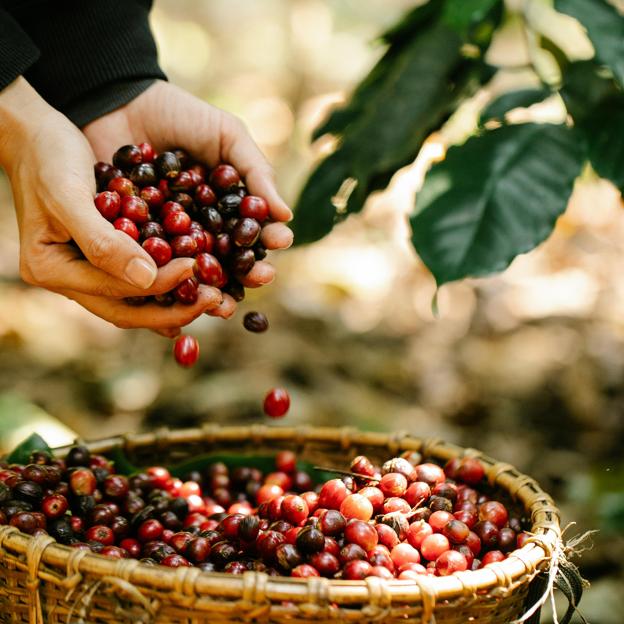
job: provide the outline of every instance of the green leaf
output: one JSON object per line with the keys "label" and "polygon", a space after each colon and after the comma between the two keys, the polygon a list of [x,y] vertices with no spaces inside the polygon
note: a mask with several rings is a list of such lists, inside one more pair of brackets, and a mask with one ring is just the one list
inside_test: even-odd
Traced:
{"label": "green leaf", "polygon": [[418,7],[407,13],[400,22],[381,36],[381,41],[391,45],[386,52],[355,90],[347,104],[333,110],[322,124],[316,128],[312,135],[313,140],[327,134],[340,134],[344,132],[348,125],[359,118],[366,110],[369,104],[370,97],[380,90],[385,82],[405,44],[417,36],[419,30],[429,25],[431,21],[440,11],[441,5],[437,0],[433,0],[426,4]]}
{"label": "green leaf", "polygon": [[[173,477],[183,478],[192,471],[204,471],[211,463],[222,462],[229,468],[244,467],[257,468],[266,474],[275,470],[275,455],[231,454],[209,453],[196,456],[186,461],[167,467]],[[131,475],[139,472],[141,468],[132,464],[121,448],[117,447],[107,454],[114,462],[117,472],[127,475]],[[336,477],[334,473],[316,470],[310,462],[299,460],[296,467],[309,473],[316,484]]]}
{"label": "green leaf", "polygon": [[605,0],[555,0],[555,9],[577,19],[585,27],[596,52],[596,59],[609,67],[620,84],[624,86],[624,17],[610,4]]}
{"label": "green leaf", "polygon": [[40,450],[51,452],[50,448],[44,439],[36,433],[34,433],[21,443],[8,455],[7,460],[10,463],[27,464],[29,460],[30,456],[33,451]]}
{"label": "green leaf", "polygon": [[465,35],[473,25],[485,19],[495,5],[501,4],[501,0],[446,0],[442,16],[443,21],[448,25],[454,29],[460,34]]}
{"label": "green leaf", "polygon": [[604,76],[604,71],[593,61],[583,61],[570,64],[563,71],[563,84],[561,90],[561,95],[568,111],[574,119],[576,124],[584,122],[595,114],[594,110],[602,101],[618,95],[622,91],[611,77]]}
{"label": "green leaf", "polygon": [[442,3],[437,0],[430,0],[424,4],[414,8],[409,11],[393,26],[381,35],[380,39],[389,44],[401,44],[414,37],[419,29],[439,14],[442,8]]}
{"label": "green leaf", "polygon": [[574,182],[582,167],[584,154],[581,142],[575,132],[562,125],[538,124],[506,126],[470,139],[463,145],[449,149],[446,159],[432,168],[417,199],[418,213],[411,218],[413,244],[439,285],[469,276],[482,276],[506,268],[516,255],[526,252],[545,240],[552,230],[558,216],[565,210]]}
{"label": "green leaf", "polygon": [[[461,41],[456,33],[444,25],[436,24],[407,44],[396,59],[391,70],[366,98],[366,111],[346,128],[342,143],[335,152],[318,166],[309,178],[298,199],[292,226],[298,244],[314,241],[328,233],[337,221],[347,214],[360,211],[375,179],[380,179],[412,160],[416,155],[428,134],[441,123],[448,114],[463,83],[452,80],[460,67],[470,68],[470,62],[462,60],[459,52]],[[349,177],[358,182],[356,188],[338,210],[333,199]],[[471,73],[467,71],[462,74],[464,78]]]}
{"label": "green leaf", "polygon": [[546,88],[532,88],[514,91],[503,94],[490,103],[482,112],[480,116],[479,123],[481,125],[490,120],[495,119],[503,122],[505,114],[516,108],[525,108],[542,101],[549,96],[551,92]]}
{"label": "green leaf", "polygon": [[343,183],[350,176],[349,161],[344,152],[338,151],[319,164],[308,180],[302,191],[297,203],[294,220],[289,224],[293,230],[297,244],[304,244],[318,239],[330,232],[339,216],[336,206],[332,202],[332,198],[336,196]]}
{"label": "green leaf", "polygon": [[593,168],[598,175],[609,180],[615,184],[620,191],[624,191],[624,97],[620,96],[607,100],[593,110],[593,113],[580,128],[584,135],[588,146],[588,156]]}

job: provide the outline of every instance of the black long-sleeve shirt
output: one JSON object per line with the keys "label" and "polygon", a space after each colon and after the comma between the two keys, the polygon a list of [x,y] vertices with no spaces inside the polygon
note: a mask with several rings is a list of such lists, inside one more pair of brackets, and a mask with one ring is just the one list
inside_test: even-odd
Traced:
{"label": "black long-sleeve shirt", "polygon": [[158,63],[156,46],[147,21],[153,0],[0,0],[0,90],[22,74],[47,102],[70,118],[76,125],[81,126],[125,104],[141,93],[156,79],[166,79]]}

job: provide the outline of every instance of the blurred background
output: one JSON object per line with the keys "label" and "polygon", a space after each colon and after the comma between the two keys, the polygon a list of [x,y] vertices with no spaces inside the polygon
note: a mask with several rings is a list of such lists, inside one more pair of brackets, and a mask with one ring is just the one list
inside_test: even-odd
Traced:
{"label": "blurred background", "polygon": [[[179,427],[212,420],[223,424],[265,422],[260,405],[267,388],[285,384],[293,398],[288,425],[348,425],[377,430],[405,430],[478,448],[531,474],[553,495],[562,510],[569,537],[589,529],[601,529],[579,563],[592,585],[583,602],[583,613],[595,624],[622,623],[617,599],[624,591],[624,212],[617,189],[587,173],[577,185],[572,202],[552,237],[534,253],[519,257],[502,276],[445,285],[437,295],[437,316],[433,312],[435,283],[409,245],[406,218],[429,161],[444,156],[443,137],[433,137],[415,163],[398,174],[387,190],[373,197],[362,216],[349,219],[321,242],[274,255],[279,277],[270,287],[248,293],[236,316],[228,322],[207,317],[195,321],[190,331],[200,339],[201,362],[190,371],[175,366],[169,341],[146,331],[120,331],[57,295],[22,285],[18,273],[18,242],[10,191],[5,178],[0,178],[0,453],[36,429],[51,444],[161,426]],[[374,37],[415,3],[404,0],[212,0],[208,2],[157,0],[152,17],[163,67],[170,80],[210,102],[240,115],[277,170],[279,186],[291,203],[325,145],[310,146],[310,133],[332,104],[340,103],[381,54]],[[272,328],[264,335],[247,334],[240,323],[244,312],[257,309],[268,314]],[[501,53],[516,54],[513,32]]]}

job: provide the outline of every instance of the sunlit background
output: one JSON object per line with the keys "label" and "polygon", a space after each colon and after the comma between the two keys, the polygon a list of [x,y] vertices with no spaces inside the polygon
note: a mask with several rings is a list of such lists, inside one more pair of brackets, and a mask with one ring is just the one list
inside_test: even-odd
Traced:
{"label": "sunlit background", "polygon": [[[624,427],[624,212],[618,191],[586,171],[552,237],[536,251],[518,259],[503,275],[444,286],[437,295],[437,317],[434,313],[435,282],[409,245],[406,218],[429,162],[444,156],[444,144],[463,137],[490,96],[512,84],[533,84],[536,77],[512,71],[468,104],[444,132],[431,138],[417,162],[397,175],[387,190],[372,197],[361,217],[351,218],[320,243],[275,255],[279,278],[268,288],[250,292],[233,321],[199,318],[190,329],[200,340],[203,357],[191,372],[175,366],[170,342],[146,331],[120,331],[57,295],[24,286],[19,280],[17,234],[7,180],[0,185],[0,451],[36,429],[52,444],[159,426],[184,426],[207,420],[223,423],[265,422],[259,405],[266,389],[277,384],[288,386],[293,400],[288,425],[349,425],[378,430],[405,430],[480,448],[536,477],[561,506],[565,523],[577,521],[569,534],[600,527],[594,549],[583,554],[581,566],[593,585],[584,602],[584,613],[596,624],[621,623],[616,597],[624,590],[624,537],[612,527],[623,526]],[[310,146],[310,133],[331,105],[342,100],[382,53],[374,37],[414,3],[406,0],[212,0],[208,2],[157,0],[152,19],[163,66],[171,81],[241,117],[276,168],[280,189],[291,203],[314,162],[329,147],[326,140]],[[247,334],[240,324],[243,312],[254,309],[267,312],[272,329],[265,335]],[[525,53],[512,28],[497,44],[496,53],[512,64]],[[553,120],[562,117],[560,102],[515,113]],[[587,53],[580,33],[565,31],[580,58]]]}

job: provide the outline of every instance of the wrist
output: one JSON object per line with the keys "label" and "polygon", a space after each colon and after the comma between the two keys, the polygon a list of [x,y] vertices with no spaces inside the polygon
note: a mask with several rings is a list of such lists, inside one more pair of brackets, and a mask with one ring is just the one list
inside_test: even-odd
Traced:
{"label": "wrist", "polygon": [[50,106],[46,103],[24,78],[20,76],[3,90],[0,93],[0,165],[9,172],[20,151],[20,147],[26,146],[33,138],[43,121],[45,115],[51,110]]}

